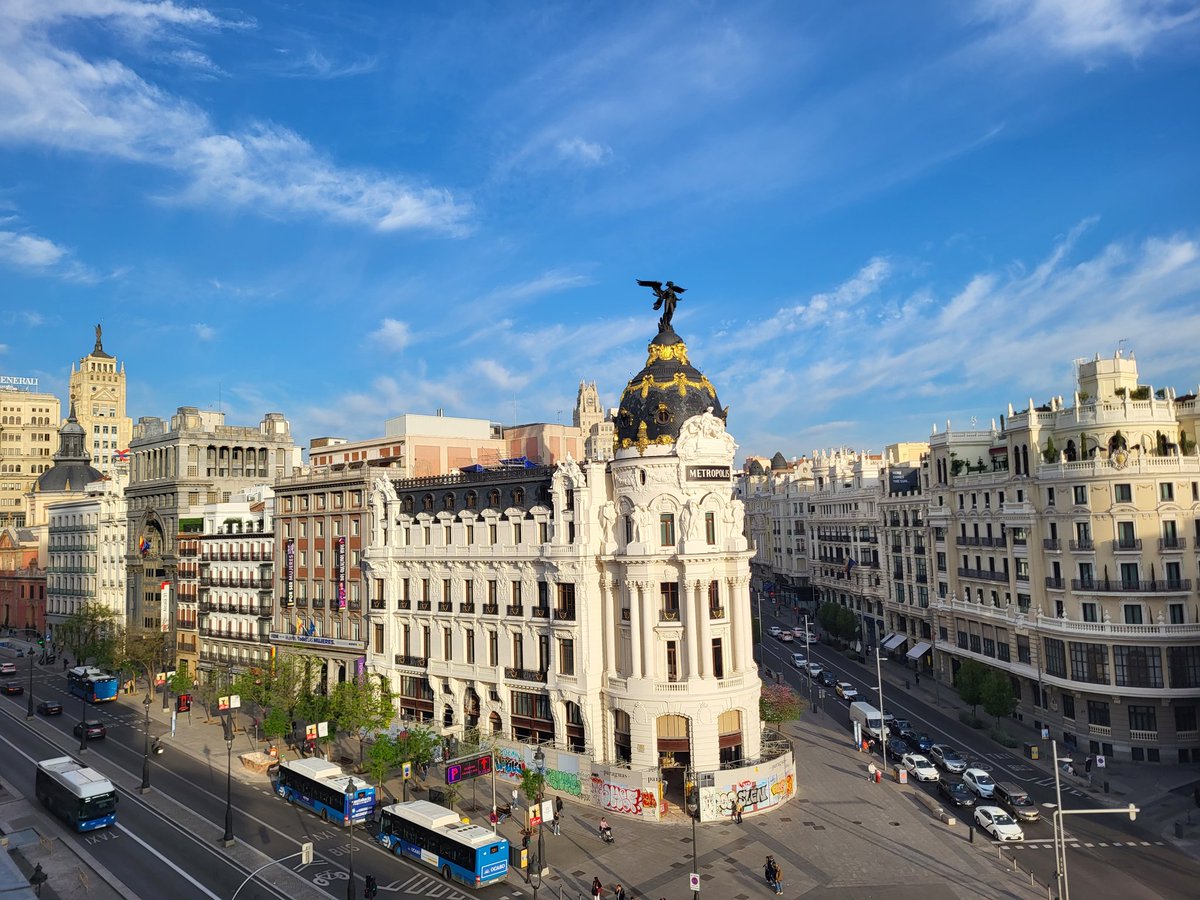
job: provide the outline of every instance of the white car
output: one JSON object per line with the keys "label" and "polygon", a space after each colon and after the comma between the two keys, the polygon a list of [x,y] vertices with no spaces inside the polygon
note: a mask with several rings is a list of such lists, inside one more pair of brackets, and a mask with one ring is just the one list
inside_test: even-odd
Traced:
{"label": "white car", "polygon": [[767,634],[773,637],[778,637],[782,632],[781,626],[774,625],[767,628]]}
{"label": "white car", "polygon": [[858,698],[858,691],[848,682],[838,682],[836,686],[836,692],[838,696],[847,701],[852,702]]}
{"label": "white car", "polygon": [[821,665],[815,662],[809,662],[807,665],[807,670],[810,678],[816,679],[821,674],[823,670]]}
{"label": "white car", "polygon": [[0,663],[0,675],[15,675],[17,670],[15,664],[9,662]]}
{"label": "white car", "polygon": [[939,772],[930,760],[921,754],[909,753],[902,756],[902,765],[913,777],[922,782],[938,782]]}
{"label": "white car", "polygon": [[962,775],[962,779],[966,786],[982,799],[992,799],[996,784],[987,771],[977,768],[967,768]]}
{"label": "white car", "polygon": [[974,815],[975,823],[983,830],[997,840],[1002,841],[1019,841],[1024,840],[1024,834],[1021,828],[1006,811],[998,807],[992,806],[981,806],[976,808]]}
{"label": "white car", "polygon": [[798,669],[804,669],[807,665],[807,661],[804,655],[800,653],[794,653],[792,659],[793,666]]}
{"label": "white car", "polygon": [[788,643],[794,641],[793,635],[787,631],[783,631],[778,635],[778,639],[782,642]]}

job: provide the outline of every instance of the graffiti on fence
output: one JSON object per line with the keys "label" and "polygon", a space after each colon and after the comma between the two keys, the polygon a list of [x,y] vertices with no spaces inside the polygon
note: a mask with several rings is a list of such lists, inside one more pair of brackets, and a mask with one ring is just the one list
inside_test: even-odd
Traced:
{"label": "graffiti on fence", "polygon": [[520,780],[526,767],[523,755],[520,751],[504,748],[500,748],[496,754],[496,773],[500,776]]}
{"label": "graffiti on fence", "polygon": [[[700,809],[702,821],[715,821],[732,816],[734,801],[740,803],[745,814],[764,810],[781,803],[792,797],[795,790],[795,777],[791,767],[791,755],[785,753],[785,757],[767,764],[772,771],[763,772],[761,767],[753,773],[748,770],[728,773],[729,782],[700,790]],[[784,758],[786,763],[779,765]]]}
{"label": "graffiti on fence", "polygon": [[582,798],[584,794],[578,774],[560,771],[560,770],[551,769],[546,771],[546,782],[549,788],[555,791]]}

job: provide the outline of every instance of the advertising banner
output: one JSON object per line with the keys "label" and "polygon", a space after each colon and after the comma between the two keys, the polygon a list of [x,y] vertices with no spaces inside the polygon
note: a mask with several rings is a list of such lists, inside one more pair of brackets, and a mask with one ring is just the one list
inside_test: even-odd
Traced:
{"label": "advertising banner", "polygon": [[346,537],[337,537],[335,548],[335,572],[338,610],[344,610],[347,605],[346,566]]}
{"label": "advertising banner", "polygon": [[296,552],[295,539],[287,539],[285,547],[285,558],[284,563],[285,585],[284,596],[282,604],[284,608],[290,608],[294,605],[295,593],[295,558]]}

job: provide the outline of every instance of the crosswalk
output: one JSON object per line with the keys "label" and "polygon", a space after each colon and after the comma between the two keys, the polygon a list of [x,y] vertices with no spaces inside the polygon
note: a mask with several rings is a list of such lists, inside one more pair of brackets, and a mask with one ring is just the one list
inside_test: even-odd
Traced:
{"label": "crosswalk", "polygon": [[[1155,846],[1165,846],[1165,841],[1130,841],[1088,842],[1068,840],[1065,846],[1070,849],[1119,848],[1135,848]],[[1034,841],[1021,842],[1011,842],[1004,846],[1016,850],[1036,850],[1040,849],[1053,850],[1055,846],[1053,842]]]}

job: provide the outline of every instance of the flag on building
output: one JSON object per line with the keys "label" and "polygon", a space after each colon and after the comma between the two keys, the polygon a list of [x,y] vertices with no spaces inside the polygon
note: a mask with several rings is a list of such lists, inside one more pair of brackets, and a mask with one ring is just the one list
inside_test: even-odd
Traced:
{"label": "flag on building", "polygon": [[852,558],[847,558],[845,569],[845,575],[848,577],[856,563],[856,561]]}
{"label": "flag on building", "polygon": [[116,451],[115,458],[119,461],[123,462],[127,462],[129,459],[130,450],[128,448]]}
{"label": "flag on building", "polygon": [[139,551],[142,556],[147,555],[150,550],[151,545],[145,535],[141,535],[139,539]]}

